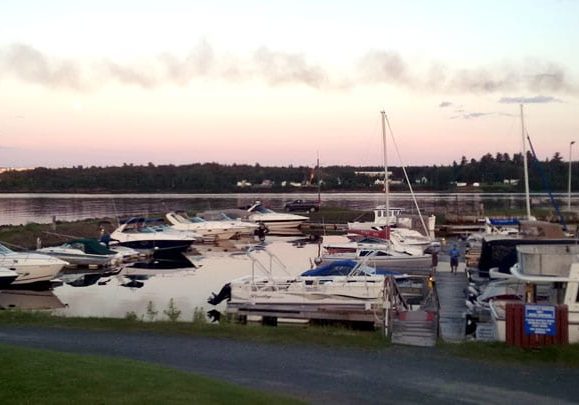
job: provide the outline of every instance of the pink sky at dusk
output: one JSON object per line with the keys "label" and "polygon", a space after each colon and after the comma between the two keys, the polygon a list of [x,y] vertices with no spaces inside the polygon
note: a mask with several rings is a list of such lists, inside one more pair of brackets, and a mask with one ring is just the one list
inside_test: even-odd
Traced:
{"label": "pink sky at dusk", "polygon": [[[404,6],[370,1],[355,6],[339,2],[325,14],[322,8],[299,2],[289,10],[251,1],[243,9],[231,2],[217,2],[231,12],[220,18],[220,8],[174,1],[161,11],[147,2],[139,12],[125,5],[120,11],[107,1],[91,11],[62,0],[49,10],[36,2],[26,1],[19,5],[0,5],[0,166],[10,167],[142,164],[184,164],[200,162],[241,163],[268,165],[313,165],[319,152],[321,165],[381,165],[380,109],[386,110],[405,164],[450,164],[464,156],[477,159],[487,152],[521,152],[519,102],[525,102],[526,125],[540,159],[560,152],[566,160],[570,141],[579,137],[579,122],[576,117],[579,81],[577,50],[579,36],[571,15],[579,11],[577,3],[538,1],[527,5],[526,21],[514,20],[517,4],[489,3],[498,16],[493,27],[487,25],[479,8],[452,1],[443,2],[456,13],[450,15],[420,0]],[[108,27],[91,22],[91,16],[113,16]],[[388,158],[392,165],[400,164],[391,146]],[[58,21],[60,30],[50,26],[51,15]],[[375,14],[387,15],[393,20],[379,20]],[[159,21],[153,33],[149,23]]]}

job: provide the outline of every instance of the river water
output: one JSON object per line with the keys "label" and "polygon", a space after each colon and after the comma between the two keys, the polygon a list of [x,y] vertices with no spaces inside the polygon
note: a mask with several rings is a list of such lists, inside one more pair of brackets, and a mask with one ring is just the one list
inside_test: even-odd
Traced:
{"label": "river water", "polygon": [[[167,319],[166,312],[172,299],[176,310],[181,311],[180,320],[191,321],[196,310],[204,312],[214,308],[206,302],[212,292],[218,292],[224,284],[233,279],[259,270],[256,264],[246,255],[234,253],[259,241],[236,241],[220,246],[201,246],[197,253],[178,263],[159,263],[164,268],[145,268],[127,267],[114,274],[75,273],[63,276],[61,285],[47,291],[37,292],[16,291],[0,292],[0,307],[11,307],[49,309],[66,316],[125,317],[129,313],[145,319]],[[68,221],[91,218],[109,218],[158,213],[175,210],[199,211],[230,208],[246,205],[258,199],[274,209],[283,207],[285,202],[298,198],[316,199],[318,194],[185,194],[117,195],[45,194],[1,194],[0,199],[0,225],[51,222],[54,218]],[[455,212],[465,215],[477,215],[482,205],[487,209],[524,209],[524,196],[520,194],[467,194],[424,193],[416,195],[422,214]],[[269,253],[275,255],[286,267],[286,273],[296,275],[310,268],[320,249],[319,243],[313,243],[298,232],[290,236],[268,236],[263,244]],[[376,193],[321,194],[322,205],[368,210],[383,202],[384,195]],[[392,193],[390,205],[405,208],[411,213],[415,212],[410,194]],[[545,207],[550,203],[547,195],[537,194],[532,196],[532,207]],[[268,268],[271,256],[262,251],[253,255]],[[555,196],[561,205],[566,203],[566,195]],[[330,236],[325,239],[341,240],[342,236]],[[223,310],[223,302],[216,309]]]}
{"label": "river water", "polygon": [[[54,219],[68,221],[90,218],[109,218],[158,213],[174,210],[201,211],[216,209],[232,208],[247,205],[256,200],[260,200],[273,209],[279,209],[287,202],[297,198],[317,199],[317,194],[313,193],[293,194],[253,194],[64,194],[0,194],[0,225],[15,225],[33,222],[40,223],[49,223]],[[417,193],[416,198],[422,214],[433,214],[449,212],[467,215],[480,213],[482,203],[483,209],[520,210],[525,208],[524,195],[519,193]],[[321,195],[322,205],[368,210],[384,202],[384,195],[379,193],[331,193]],[[417,212],[410,193],[390,193],[391,206],[406,208],[411,213]],[[549,206],[549,197],[545,194],[531,194],[531,203],[534,208]],[[559,205],[566,205],[567,194],[556,194],[555,198]],[[577,198],[574,194],[572,202]]]}

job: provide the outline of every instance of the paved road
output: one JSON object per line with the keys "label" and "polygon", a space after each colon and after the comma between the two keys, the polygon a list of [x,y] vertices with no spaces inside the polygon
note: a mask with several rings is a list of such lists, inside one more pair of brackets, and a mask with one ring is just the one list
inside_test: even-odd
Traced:
{"label": "paved road", "polygon": [[146,333],[87,331],[66,329],[0,326],[0,343],[78,353],[123,357],[150,362],[225,380],[245,386],[295,395],[315,403],[327,402],[346,403],[467,403],[501,404],[510,403],[576,403],[579,399],[579,370],[566,368],[509,366],[472,361],[446,356],[435,349],[393,347],[377,352],[354,349],[338,349],[308,346],[303,347],[262,344],[229,340],[179,336],[169,336]]}

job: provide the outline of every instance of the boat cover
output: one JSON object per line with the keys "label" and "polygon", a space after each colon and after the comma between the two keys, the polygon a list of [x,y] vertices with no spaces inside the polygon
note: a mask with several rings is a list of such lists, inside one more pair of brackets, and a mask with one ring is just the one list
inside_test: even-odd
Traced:
{"label": "boat cover", "polygon": [[88,254],[105,255],[113,255],[117,253],[111,250],[110,250],[96,239],[85,238],[83,239],[78,239],[69,241],[65,244],[72,246],[77,245],[83,245],[83,251]]}
{"label": "boat cover", "polygon": [[498,226],[518,226],[520,221],[516,218],[489,218],[489,222],[491,225]]}
{"label": "boat cover", "polygon": [[[340,260],[321,265],[315,268],[302,273],[301,276],[315,276],[319,277],[336,276],[347,276],[354,268],[358,263],[353,260]],[[392,276],[400,275],[401,273],[384,269],[376,269],[367,267],[365,268],[372,271],[372,275],[394,275]]]}

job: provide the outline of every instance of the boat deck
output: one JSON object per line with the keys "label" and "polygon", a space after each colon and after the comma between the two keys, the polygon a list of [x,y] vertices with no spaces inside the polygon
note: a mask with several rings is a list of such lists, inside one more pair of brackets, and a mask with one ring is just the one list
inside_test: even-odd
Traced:
{"label": "boat deck", "polygon": [[441,261],[438,267],[436,277],[436,287],[439,303],[439,330],[440,338],[445,342],[461,342],[465,340],[465,311],[466,311],[464,290],[467,286],[467,280],[464,263],[459,263],[458,271],[455,275],[450,272],[450,266],[449,262]]}

